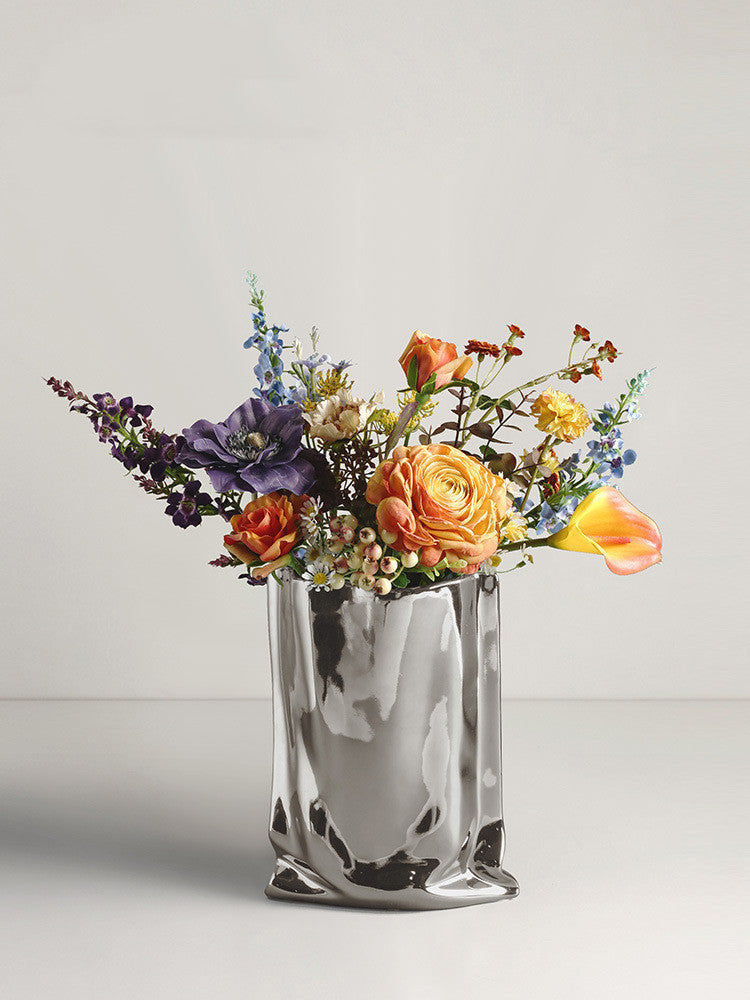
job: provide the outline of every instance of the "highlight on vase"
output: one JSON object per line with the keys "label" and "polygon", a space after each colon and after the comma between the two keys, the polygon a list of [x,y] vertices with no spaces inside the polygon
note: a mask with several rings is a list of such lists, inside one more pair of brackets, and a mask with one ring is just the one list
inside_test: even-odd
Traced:
{"label": "highlight on vase", "polygon": [[565,389],[591,376],[601,382],[605,363],[614,363],[619,353],[610,340],[598,341],[580,324],[560,347],[562,361],[545,373],[512,382],[508,365],[521,366],[523,331],[515,324],[490,340],[468,339],[465,347],[415,331],[394,363],[406,381],[389,399],[383,390],[358,389],[350,372],[352,362],[321,353],[319,331],[312,327],[310,352],[284,326],[271,323],[257,278],[249,274],[253,329],[243,346],[255,352],[254,384],[245,400],[228,400],[229,417],[215,422],[202,416],[177,434],[158,429],[152,418],[153,408],[107,392],[88,395],[52,376],[46,383],[89,421],[98,438],[143,491],[157,499],[173,524],[185,530],[218,516],[217,543],[224,546],[212,566],[240,569],[240,579],[261,586],[287,568],[314,590],[337,590],[347,585],[379,595],[470,575],[504,573],[533,561],[533,550],[542,547],[603,555],[607,567],[618,576],[635,573],[661,561],[661,538],[657,524],[620,494],[618,483],[637,455],[625,445],[623,431],[637,418],[650,371],[633,376],[614,400],[590,408]]}

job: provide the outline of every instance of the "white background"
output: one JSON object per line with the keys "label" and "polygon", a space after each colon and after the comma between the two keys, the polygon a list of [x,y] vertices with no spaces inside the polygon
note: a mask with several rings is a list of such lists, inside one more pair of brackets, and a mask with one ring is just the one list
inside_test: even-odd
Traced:
{"label": "white background", "polygon": [[251,323],[244,269],[259,271],[272,315],[301,336],[317,323],[329,352],[354,358],[362,391],[400,385],[396,360],[414,328],[462,345],[469,336],[496,341],[508,322],[526,330],[525,355],[515,365],[519,381],[560,363],[576,321],[623,349],[604,386],[580,383],[581,397],[592,405],[614,397],[635,370],[656,368],[641,421],[627,432],[639,458],[622,482],[624,494],[658,521],[664,534],[664,564],[636,577],[616,578],[594,556],[542,551],[535,566],[506,577],[504,614],[505,694],[511,697],[715,698],[748,696],[745,638],[747,528],[747,293],[740,239],[746,217],[739,181],[748,159],[739,119],[741,5],[678,1],[292,3],[41,2],[3,1],[2,61],[3,573],[4,640],[0,695],[7,697],[248,697],[268,694],[263,594],[204,564],[221,551],[218,523],[181,533],[120,471],[88,427],[42,384],[53,373],[91,392],[107,390],[157,404],[156,420],[175,431],[203,416],[221,420],[250,393],[252,358],[241,348]]}

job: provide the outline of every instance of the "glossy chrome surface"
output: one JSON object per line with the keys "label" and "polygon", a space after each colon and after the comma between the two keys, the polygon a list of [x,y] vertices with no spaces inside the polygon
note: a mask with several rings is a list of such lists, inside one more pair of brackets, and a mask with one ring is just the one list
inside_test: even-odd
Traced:
{"label": "glossy chrome surface", "polygon": [[268,610],[274,697],[274,765],[270,836],[278,860],[266,893],[270,898],[387,909],[432,909],[468,905],[517,895],[519,885],[502,867],[504,840],[501,797],[499,611],[498,583],[494,577],[475,576],[418,590],[396,591],[384,598],[348,587],[336,592],[310,591],[301,580],[286,574],[283,587],[268,585]]}

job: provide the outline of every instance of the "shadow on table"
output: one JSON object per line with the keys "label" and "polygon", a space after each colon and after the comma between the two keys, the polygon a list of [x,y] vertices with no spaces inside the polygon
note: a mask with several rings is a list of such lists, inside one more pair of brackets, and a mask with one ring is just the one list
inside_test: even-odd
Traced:
{"label": "shadow on table", "polygon": [[241,824],[229,834],[225,831],[186,830],[185,816],[172,819],[158,813],[122,815],[103,813],[101,803],[49,801],[31,797],[4,796],[0,810],[0,856],[12,857],[18,864],[50,863],[63,867],[77,865],[87,869],[190,887],[208,892],[255,900],[262,893],[272,869],[273,853],[268,841],[256,834],[257,824],[252,829]]}

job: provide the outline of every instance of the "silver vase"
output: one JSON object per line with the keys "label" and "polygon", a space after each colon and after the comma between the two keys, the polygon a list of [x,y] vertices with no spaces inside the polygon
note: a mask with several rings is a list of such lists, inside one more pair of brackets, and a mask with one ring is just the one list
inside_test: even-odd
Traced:
{"label": "silver vase", "polygon": [[268,585],[268,617],[273,678],[274,754],[270,838],[276,853],[275,871],[265,892],[270,898],[383,909],[440,909],[497,900],[518,894],[518,882],[502,868],[504,841],[501,795],[499,590],[496,578],[478,575],[381,597],[346,586],[340,591],[313,591],[287,571],[282,586]]}

